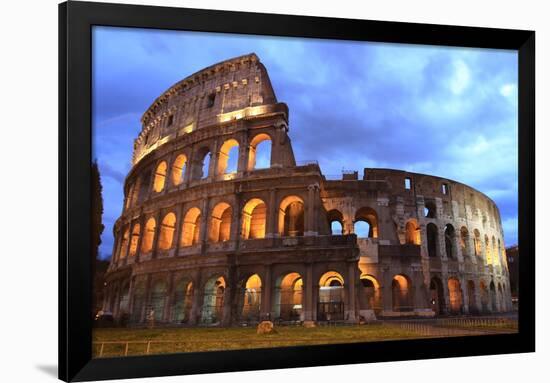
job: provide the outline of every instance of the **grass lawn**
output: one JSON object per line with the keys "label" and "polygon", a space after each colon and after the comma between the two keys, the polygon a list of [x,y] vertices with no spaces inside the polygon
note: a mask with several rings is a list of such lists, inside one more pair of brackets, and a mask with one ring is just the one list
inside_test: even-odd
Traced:
{"label": "grass lawn", "polygon": [[[338,326],[307,328],[299,326],[286,326],[276,327],[277,334],[257,335],[255,327],[247,328],[180,328],[134,329],[119,328],[109,329],[94,329],[93,333],[94,349],[94,356],[98,357],[102,342],[116,341],[133,342],[128,344],[127,355],[142,355],[147,353],[147,342],[152,341],[149,345],[149,354],[223,350],[291,346],[376,341],[415,338],[423,337],[416,332],[407,330],[386,324],[350,326]],[[104,343],[102,357],[125,355],[126,343],[114,344]]]}

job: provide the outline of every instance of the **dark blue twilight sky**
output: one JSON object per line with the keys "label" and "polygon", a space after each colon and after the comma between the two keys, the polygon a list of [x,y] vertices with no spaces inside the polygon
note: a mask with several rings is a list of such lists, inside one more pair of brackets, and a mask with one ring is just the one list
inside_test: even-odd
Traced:
{"label": "dark blue twilight sky", "polygon": [[318,160],[324,175],[338,175],[343,168],[361,172],[364,167],[394,168],[440,176],[468,184],[486,194],[496,202],[501,212],[507,246],[517,243],[517,194],[518,182],[517,159],[517,54],[513,51],[456,48],[307,39],[102,27],[93,27],[93,149],[100,168],[103,187],[105,229],[100,250],[102,258],[110,257],[113,244],[112,225],[122,210],[124,177],[130,169],[133,142],[140,130],[140,117],[156,97],[179,80],[211,64],[254,51],[266,67],[279,101],[287,103],[290,109],[290,134],[297,160]]}

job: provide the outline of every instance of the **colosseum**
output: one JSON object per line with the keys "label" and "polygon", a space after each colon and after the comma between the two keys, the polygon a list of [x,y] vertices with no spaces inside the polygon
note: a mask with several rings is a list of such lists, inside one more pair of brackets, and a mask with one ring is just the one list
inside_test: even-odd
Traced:
{"label": "colosseum", "polygon": [[[106,278],[104,308],[126,324],[138,325],[154,317],[155,323],[178,326],[226,326],[252,324],[268,319],[275,323],[312,325],[324,322],[358,322],[394,317],[423,317],[493,313],[512,309],[502,227],[498,208],[490,198],[466,185],[444,178],[398,170],[372,168],[344,173],[339,177],[326,177],[315,161],[296,162],[289,133],[287,104],[278,102],[266,69],[254,53],[214,64],[178,82],[158,97],[142,116],[142,129],[134,143],[132,167],[125,180],[123,211],[114,226],[115,245]],[[271,159],[262,164],[259,157]]]}

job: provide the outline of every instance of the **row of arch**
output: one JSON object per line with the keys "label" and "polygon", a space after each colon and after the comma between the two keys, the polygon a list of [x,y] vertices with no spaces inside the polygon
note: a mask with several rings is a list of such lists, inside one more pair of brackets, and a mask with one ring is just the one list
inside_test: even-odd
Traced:
{"label": "row of arch", "polygon": [[[115,297],[110,300],[111,310],[116,306],[118,316],[129,315],[131,322],[142,322],[151,311],[157,321],[181,324],[220,324],[225,315],[233,315],[231,321],[244,322],[257,322],[266,318],[262,318],[262,278],[257,274],[252,274],[238,282],[233,304],[225,301],[229,298],[226,292],[228,286],[224,275],[215,275],[209,278],[200,290],[190,278],[181,278],[170,292],[167,281],[159,279],[153,282],[148,293],[144,279],[140,281],[134,286],[132,297],[130,297],[129,282],[125,283]],[[477,286],[473,280],[468,280],[464,289],[457,277],[448,277],[445,288],[440,277],[432,276],[429,288],[430,305],[436,315],[493,312],[506,311],[506,285],[492,281],[488,285],[482,279]],[[289,272],[276,278],[273,291],[269,292],[272,297],[268,316],[275,321],[291,322],[304,320],[305,303],[304,280],[299,272]],[[344,277],[336,271],[327,271],[318,279],[316,306],[316,321],[345,321],[346,290]],[[405,274],[396,274],[391,281],[391,310],[395,312],[410,312],[415,310],[414,287],[410,278]],[[363,274],[360,281],[362,287],[360,300],[364,301],[363,308],[380,312],[383,306],[381,287],[375,276]],[[225,312],[233,306],[237,307],[236,312]]]}
{"label": "row of arch", "polygon": [[[198,148],[191,156],[185,153],[178,153],[170,165],[167,160],[160,160],[156,166],[152,178],[152,191],[159,194],[167,187],[169,181],[171,186],[178,186],[187,181],[194,181],[203,179],[213,176],[217,177],[235,173],[240,170],[252,171],[256,169],[267,168],[271,167],[271,136],[266,133],[259,133],[253,137],[245,149],[247,150],[247,161],[243,169],[239,169],[239,161],[241,148],[238,141],[232,138],[224,141],[218,150],[215,157],[216,163],[212,169],[210,162],[213,156],[211,147],[207,145]],[[129,186],[126,202],[127,208],[135,205],[140,199],[140,194],[145,194],[151,179],[151,175],[145,174]]]}
{"label": "row of arch", "polygon": [[[135,223],[130,229],[129,225],[123,229],[117,253],[118,259],[137,255],[140,239],[141,243],[140,251],[147,254],[153,250],[157,233],[157,220],[153,217],[149,217],[146,222],[142,234],[140,223]],[[277,230],[280,236],[304,236],[304,199],[294,195],[284,197],[278,207],[278,224]],[[251,198],[244,206],[241,212],[241,224],[240,235],[242,239],[258,239],[265,238],[267,225],[267,205],[261,198]],[[203,237],[210,243],[222,242],[231,240],[233,219],[233,208],[228,202],[219,202],[212,209],[208,218],[207,235]],[[199,244],[202,239],[201,235],[202,211],[197,207],[191,207],[184,213],[181,225],[181,234],[179,240],[179,246],[184,247]],[[162,217],[158,231],[158,240],[157,249],[162,250],[168,250],[176,246],[177,218],[175,212],[168,212]]]}

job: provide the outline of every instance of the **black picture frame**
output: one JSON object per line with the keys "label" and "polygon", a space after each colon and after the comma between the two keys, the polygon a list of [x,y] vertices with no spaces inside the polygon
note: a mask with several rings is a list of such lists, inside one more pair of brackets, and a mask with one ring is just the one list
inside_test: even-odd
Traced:
{"label": "black picture frame", "polygon": [[[331,18],[145,6],[69,1],[59,4],[59,378],[66,381],[79,381],[299,367],[481,355],[533,352],[535,348],[535,65],[535,31],[530,31]],[[521,280],[518,333],[511,334],[394,341],[265,349],[260,352],[249,350],[92,359],[92,320],[89,315],[92,291],[90,240],[91,195],[90,190],[91,138],[91,30],[94,25],[268,35],[469,47],[510,49],[518,51],[519,152],[519,244],[522,254],[519,270]]]}

